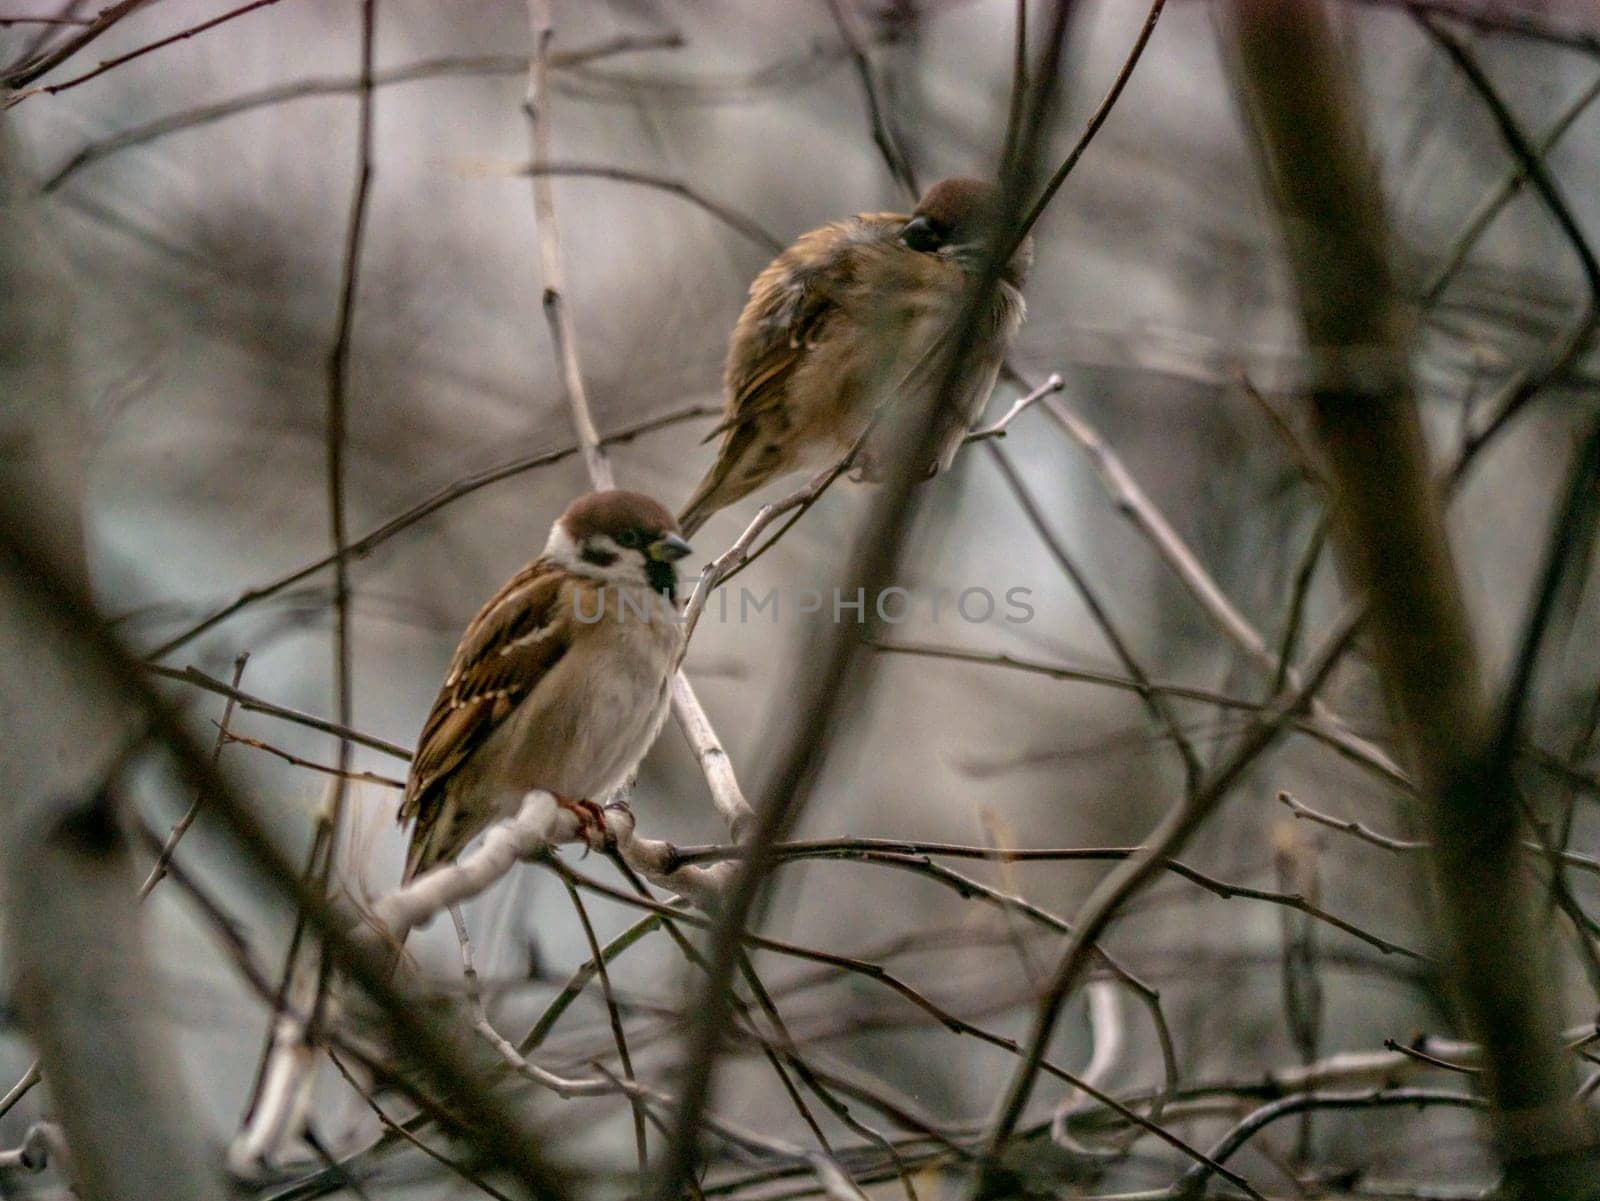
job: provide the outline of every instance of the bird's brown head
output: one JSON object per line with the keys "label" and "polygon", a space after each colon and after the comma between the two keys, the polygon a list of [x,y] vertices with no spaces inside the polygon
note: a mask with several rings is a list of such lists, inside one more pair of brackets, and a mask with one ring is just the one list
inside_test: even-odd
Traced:
{"label": "bird's brown head", "polygon": [[[994,239],[1000,232],[1003,210],[1000,189],[990,182],[968,177],[950,177],[935,183],[925,192],[909,222],[901,229],[900,242],[915,251],[951,258],[973,273],[982,271]],[[1024,239],[1007,264],[1002,276],[1015,285],[1020,287],[1032,262],[1033,252],[1031,236]]]}
{"label": "bird's brown head", "polygon": [[585,494],[572,502],[553,527],[546,554],[574,572],[619,584],[646,584],[654,590],[674,595],[677,583],[676,562],[691,552],[675,517],[664,506],[645,494],[624,490],[606,490]]}

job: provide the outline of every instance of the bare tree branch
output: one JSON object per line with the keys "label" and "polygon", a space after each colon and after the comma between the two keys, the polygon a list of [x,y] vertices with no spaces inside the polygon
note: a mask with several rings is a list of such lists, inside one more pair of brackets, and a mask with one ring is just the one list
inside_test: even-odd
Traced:
{"label": "bare tree branch", "polygon": [[[20,91],[6,98],[1,108],[10,108],[31,96],[42,93],[53,95],[91,80],[121,65],[164,47],[189,38],[250,12],[277,3],[279,0],[250,0],[246,4],[206,21],[103,62],[91,70],[58,84],[45,85]],[[13,76],[8,82],[14,87],[23,81]]]}
{"label": "bare tree branch", "polygon": [[134,909],[127,902],[134,890],[131,866],[110,795],[60,806],[53,815],[45,806],[10,831],[28,851],[11,855],[5,910],[10,924],[6,942],[13,961],[15,1001],[49,1079],[53,1106],[71,1148],[71,1175],[76,1193],[87,1201],[198,1200],[216,1196],[221,1182],[204,1148],[179,1078],[169,1069],[175,1054],[153,1020],[161,1010],[156,987],[145,960]]}
{"label": "bare tree branch", "polygon": [[[446,485],[424,500],[386,520],[345,546],[346,560],[362,559],[395,535],[453,503],[485,487],[561,461],[580,451],[575,444],[518,457]],[[149,652],[153,661],[166,657],[246,608],[278,594],[333,564],[336,556],[330,553],[250,590]],[[663,415],[635,422],[602,439],[602,447],[626,442],[636,437],[692,419],[721,411],[718,407],[699,404],[681,407]]]}
{"label": "bare tree branch", "polygon": [[1453,984],[1468,1025],[1484,1043],[1486,1080],[1513,1194],[1555,1199],[1592,1197],[1594,1130],[1572,1102],[1573,1073],[1558,1053],[1558,1016],[1546,989],[1548,952],[1514,863],[1522,837],[1507,764],[1493,756],[1490,714],[1411,394],[1401,314],[1392,294],[1380,197],[1331,33],[1314,4],[1233,0],[1227,21],[1291,255],[1306,334],[1321,369],[1311,403],[1316,433],[1335,489],[1335,531],[1353,582],[1371,593],[1374,642],[1380,670],[1425,788]]}
{"label": "bare tree branch", "polygon": [[8,70],[0,79],[0,86],[10,89],[19,89],[66,61],[125,17],[149,4],[153,0],[119,0],[103,10],[77,34],[65,40],[48,52],[26,60]]}
{"label": "bare tree branch", "polygon": [[[43,182],[41,191],[52,192],[83,167],[127,149],[153,142],[169,135],[220,121],[232,116],[300,99],[356,93],[362,89],[362,75],[317,77],[261,89],[138,124],[82,147]],[[443,77],[521,75],[527,71],[527,56],[519,55],[448,56],[423,60],[401,67],[374,71],[370,83],[377,88]],[[618,54],[681,47],[684,42],[679,34],[620,36],[570,51],[552,51],[551,68],[567,68]]]}

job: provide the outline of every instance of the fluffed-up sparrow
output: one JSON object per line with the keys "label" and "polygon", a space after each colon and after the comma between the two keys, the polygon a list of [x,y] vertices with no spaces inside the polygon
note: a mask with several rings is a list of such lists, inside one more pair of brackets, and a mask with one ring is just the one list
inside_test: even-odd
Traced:
{"label": "fluffed-up sparrow", "polygon": [[978,179],[945,178],[928,189],[913,214],[866,213],[803,234],[755,279],[725,360],[725,416],[709,437],[721,437],[716,459],[679,516],[688,537],[710,516],[778,477],[801,470],[818,470],[841,459],[873,425],[853,464],[858,478],[881,479],[903,439],[920,437],[917,421],[937,422],[928,476],[948,468],[959,444],[986,404],[1011,339],[1026,315],[1021,288],[1032,257],[1031,240],[1025,239],[1005,265],[999,285],[978,323],[977,341],[961,357],[961,374],[942,411],[926,416],[950,359],[939,351],[948,343],[999,227],[1000,190]]}

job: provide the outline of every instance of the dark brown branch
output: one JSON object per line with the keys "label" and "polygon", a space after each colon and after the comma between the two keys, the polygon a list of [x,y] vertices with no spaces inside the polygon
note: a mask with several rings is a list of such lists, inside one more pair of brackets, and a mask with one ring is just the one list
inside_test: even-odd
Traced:
{"label": "dark brown branch", "polygon": [[279,2],[279,0],[250,0],[250,2],[211,19],[101,63],[93,69],[61,83],[32,88],[17,93],[7,98],[3,107],[9,108],[30,96],[41,93],[53,95],[84,83],[128,62],[177,42],[182,41],[253,11]]}
{"label": "dark brown branch", "polygon": [[[1065,862],[1121,862],[1142,853],[1143,847],[1039,848],[996,849],[958,844],[861,837],[779,843],[771,852],[780,861],[803,859],[836,859],[885,864],[929,876],[962,893],[1017,911],[1060,933],[1071,933],[1071,924],[1019,897],[1005,895],[965,876],[938,873],[926,857],[947,857],[1010,863]],[[1394,953],[1425,963],[1428,957],[1326,911],[1297,893],[1272,891],[1221,880],[1178,860],[1164,857],[1157,866],[1197,885],[1221,899],[1249,899],[1296,910],[1358,938],[1386,954]],[[742,857],[742,849],[733,845],[677,847],[675,859],[678,863],[719,862]],[[1117,971],[1141,990],[1154,992],[1136,978]]]}
{"label": "dark brown branch", "polygon": [[72,636],[76,652],[71,665],[84,688],[137,712],[149,728],[151,737],[170,754],[185,784],[206,793],[209,807],[247,865],[269,886],[274,897],[290,901],[306,914],[327,952],[354,984],[373,1001],[396,1045],[404,1046],[452,1111],[452,1126],[482,1152],[486,1160],[505,1167],[532,1196],[554,1200],[566,1196],[566,1186],[520,1118],[498,1098],[474,1086],[476,1074],[453,1043],[439,1033],[420,1000],[393,982],[391,955],[358,941],[318,889],[310,888],[228,781],[210,768],[206,754],[196,746],[171,709],[149,683],[146,667],[125,650],[90,603],[56,568],[29,536],[29,522],[6,497],[0,499],[0,570],[25,582],[29,614],[42,628]]}
{"label": "dark brown branch", "polygon": [[104,9],[78,34],[65,40],[49,51],[36,58],[23,63],[0,78],[0,85],[10,89],[22,88],[73,56],[125,17],[150,3],[152,0],[120,0]]}
{"label": "dark brown branch", "polygon": [[[564,885],[584,933],[596,972],[623,1076],[630,1085],[637,1082],[617,1002],[614,995],[604,955],[580,893],[572,881],[563,879]],[[645,1125],[645,1109],[642,1103],[630,1094],[629,1099],[633,1114],[635,1138],[641,1191],[647,1184],[648,1153]]]}
{"label": "dark brown branch", "polygon": [[[130,148],[150,143],[168,135],[219,121],[243,113],[300,99],[357,93],[362,85],[361,75],[312,78],[262,89],[139,124],[82,147],[43,183],[42,190],[49,193],[86,165]],[[444,56],[372,73],[372,87],[377,88],[442,77],[520,75],[527,71],[526,55],[481,55],[477,56]],[[552,51],[552,68],[570,67],[622,53],[682,47],[683,38],[674,33],[639,37],[621,36],[571,51]]]}
{"label": "dark brown branch", "polygon": [[914,171],[902,147],[887,107],[882,100],[876,72],[865,44],[854,24],[854,15],[846,10],[844,0],[825,0],[860,80],[867,108],[872,137],[892,176],[909,198],[916,199],[920,193]]}
{"label": "dark brown branch", "polygon": [[[373,172],[373,129],[374,101],[372,79],[375,50],[376,0],[363,0],[360,12],[360,86],[358,111],[356,176],[350,204],[334,341],[326,361],[326,400],[325,445],[329,530],[334,572],[334,626],[333,669],[336,722],[346,729],[353,724],[353,664],[346,500],[347,429],[354,325]],[[324,889],[330,883],[346,797],[351,749],[350,738],[339,735],[331,803],[319,821],[315,842],[326,840],[326,851],[321,871]]]}
{"label": "dark brown branch", "polygon": [[[1233,0],[1228,28],[1294,269],[1303,325],[1320,371],[1311,402],[1313,425],[1334,489],[1334,530],[1353,584],[1370,593],[1375,658],[1423,784],[1434,846],[1433,862],[1454,990],[1468,1027],[1484,1046],[1485,1079],[1512,1191],[1554,1200],[1592,1196],[1593,1129],[1571,1100],[1575,1081],[1559,1047],[1557,1008],[1547,990],[1549,949],[1516,863],[1523,835],[1507,762],[1493,755],[1493,729],[1470,626],[1451,557],[1407,369],[1406,322],[1393,293],[1381,199],[1341,59],[1321,8],[1309,0]],[[1529,164],[1536,183],[1543,168]]]}
{"label": "dark brown branch", "polygon": [[[707,957],[712,966],[695,999],[692,1022],[684,1040],[680,1102],[668,1151],[657,1181],[656,1198],[673,1201],[694,1172],[702,1115],[707,1109],[730,1002],[731,984],[745,928],[754,916],[772,862],[767,851],[784,836],[808,802],[826,756],[859,643],[844,626],[836,624],[820,632],[809,652],[810,665],[793,688],[793,723],[779,738],[772,760],[775,768],[747,844],[750,850],[727,888]],[[930,461],[937,426],[930,416],[947,409],[961,380],[964,360],[1012,253],[999,245],[975,281],[934,368],[938,384],[918,417],[916,434],[894,448],[885,476],[841,572],[845,594],[877,596],[895,576],[915,505],[913,496],[923,466]],[[1056,4],[1018,144],[1002,170],[1000,230],[1017,230],[1025,195],[1035,186],[1037,153],[1057,101],[1059,66],[1072,4]]]}
{"label": "dark brown branch", "polygon": [[[198,816],[205,800],[205,793],[197,791],[188,809],[171,828],[158,853],[155,862],[139,890],[141,901],[162,880],[179,843]],[[231,684],[232,694],[227,696],[211,755],[212,770],[217,768],[223,748],[231,738],[229,727],[238,698],[238,689],[249,658],[249,652],[243,652],[235,658]]]}
{"label": "dark brown branch", "polygon": [[[340,774],[337,768],[300,757],[261,740],[233,733],[224,729],[219,731],[227,743],[244,745],[265,752],[289,764],[330,776]],[[367,771],[346,770],[342,773],[345,780],[374,784],[391,789],[403,789],[406,783],[402,780]]]}
{"label": "dark brown branch", "polygon": [[[1264,1128],[1281,1118],[1312,1109],[1357,1109],[1436,1105],[1473,1108],[1484,1104],[1479,1097],[1436,1089],[1411,1088],[1387,1090],[1379,1089],[1350,1092],[1314,1092],[1297,1094],[1261,1106],[1240,1122],[1211,1148],[1210,1157],[1217,1162],[1225,1161]],[[1196,1197],[1211,1171],[1206,1165],[1195,1165],[1172,1191],[1175,1197]]]}
{"label": "dark brown branch", "polygon": [[22,15],[0,15],[0,27],[24,24],[30,24],[54,26],[69,26],[86,27],[92,23],[90,19],[73,17],[32,16]]}
{"label": "dark brown branch", "polygon": [[377,750],[407,761],[413,756],[409,749],[329,720],[269,701],[231,687],[226,683],[192,666],[179,670],[152,664],[144,664],[144,669],[158,677],[193,686],[226,697],[233,697],[246,712],[257,712],[338,737],[348,738],[351,742]]}
{"label": "dark brown branch", "polygon": [[[1236,747],[1199,788],[1172,808],[1136,853],[1113,870],[1092,893],[1073,922],[1074,930],[1040,1005],[1023,1059],[1014,1075],[996,1117],[986,1137],[985,1165],[996,1165],[1019,1121],[1031,1094],[1039,1064],[1067,1000],[1085,972],[1089,947],[1100,938],[1122,907],[1162,869],[1163,862],[1178,853],[1189,838],[1212,815],[1255,761],[1273,744],[1291,717],[1305,710],[1360,628],[1358,615],[1345,616],[1326,643],[1301,688],[1275,702],[1242,734]],[[979,1196],[994,1184],[986,1171],[978,1176]]]}
{"label": "dark brown branch", "polygon": [[1392,1039],[1385,1039],[1383,1044],[1386,1049],[1399,1053],[1426,1065],[1451,1072],[1468,1075],[1477,1075],[1481,1070],[1471,1065],[1456,1063],[1435,1056],[1415,1047],[1404,1044]]}
{"label": "dark brown branch", "polygon": [[784,243],[752,218],[728,206],[709,198],[682,180],[629,169],[599,164],[548,162],[540,164],[532,164],[520,170],[523,175],[580,178],[597,178],[632,184],[670,193],[705,211],[769,253],[776,254],[784,248]]}
{"label": "dark brown branch", "polygon": [[1139,34],[1113,82],[1074,146],[1053,174],[1021,223],[1019,241],[1033,228],[1104,123],[1122,93],[1146,47],[1164,7],[1165,0],[1154,0]]}
{"label": "dark brown branch", "polygon": [[1183,764],[1186,788],[1191,792],[1198,787],[1203,771],[1198,755],[1164,697],[1151,688],[1149,678],[1097,592],[1054,531],[1008,455],[999,446],[990,446],[989,452],[1014,498],[1055,561],[1070,581],[1127,674],[1135,683],[1138,694],[1155,723],[1169,734],[1178,750]]}
{"label": "dark brown branch", "polygon": [[[448,484],[424,500],[396,514],[345,546],[347,560],[362,559],[390,538],[449,505],[485,487],[561,461],[579,452],[576,444],[519,457]],[[286,590],[334,563],[336,556],[330,553],[250,590],[151,651],[150,659],[162,659],[246,608]],[[630,424],[602,439],[602,446],[611,446],[686,421],[720,412],[720,407],[701,404],[686,406],[669,413]]]}

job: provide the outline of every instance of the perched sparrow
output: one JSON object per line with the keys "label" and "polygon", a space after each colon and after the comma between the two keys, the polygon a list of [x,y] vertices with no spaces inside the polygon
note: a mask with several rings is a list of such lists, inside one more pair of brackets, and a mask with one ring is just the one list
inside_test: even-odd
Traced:
{"label": "perched sparrow", "polygon": [[593,492],[574,501],[553,527],[543,553],[507,582],[468,625],[421,734],[399,813],[401,823],[415,819],[403,881],[453,857],[491,822],[515,813],[525,792],[549,790],[588,827],[599,818],[593,803],[627,780],[658,734],[668,709],[668,682],[680,654],[675,562],[691,551],[671,513],[653,499],[631,491]]}
{"label": "perched sparrow", "polygon": [[[857,442],[882,404],[884,411],[854,464],[859,478],[881,479],[899,439],[919,436],[913,424],[923,415],[948,361],[938,350],[954,330],[971,285],[985,267],[986,241],[998,227],[999,189],[980,180],[952,177],[930,187],[913,214],[863,214],[804,234],[757,277],[731,339],[725,370],[725,416],[710,436],[722,435],[717,459],[682,512],[679,523],[689,536],[711,515],[774,479],[798,470],[817,470],[837,460]],[[1030,239],[1012,255],[964,363],[951,406],[931,417],[939,424],[929,476],[947,468],[963,437],[986,404],[1007,348],[1026,312],[1020,288],[1033,254]]]}

